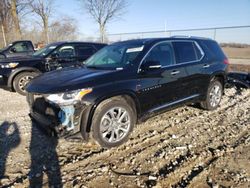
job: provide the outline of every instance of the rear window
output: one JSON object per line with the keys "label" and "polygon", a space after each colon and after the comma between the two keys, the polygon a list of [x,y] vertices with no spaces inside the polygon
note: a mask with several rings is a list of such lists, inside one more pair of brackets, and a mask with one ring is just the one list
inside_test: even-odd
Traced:
{"label": "rear window", "polygon": [[197,47],[194,42],[188,41],[189,42],[175,41],[177,42],[173,42],[173,45],[175,52],[177,64],[182,63],[190,62],[199,60],[202,56],[202,55],[200,51]]}

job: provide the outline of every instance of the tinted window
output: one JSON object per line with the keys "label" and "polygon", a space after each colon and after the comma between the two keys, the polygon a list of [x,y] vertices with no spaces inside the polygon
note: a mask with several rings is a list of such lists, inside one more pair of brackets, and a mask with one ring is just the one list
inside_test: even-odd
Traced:
{"label": "tinted window", "polygon": [[92,46],[80,45],[82,46],[77,46],[77,52],[78,56],[82,56],[80,57],[85,56],[89,56],[93,55],[96,51],[94,47]]}
{"label": "tinted window", "polygon": [[29,51],[33,51],[33,47],[31,43],[30,42],[26,42],[27,46]]}
{"label": "tinted window", "polygon": [[19,42],[15,44],[14,44],[12,48],[10,49],[15,49],[15,52],[18,52],[16,53],[21,52],[25,52],[29,51],[29,47],[27,43],[25,42]]}
{"label": "tinted window", "polygon": [[161,66],[167,66],[173,64],[174,60],[173,56],[173,52],[171,44],[167,43],[161,43],[153,48],[148,55],[145,60],[146,61],[156,61],[160,62]]}
{"label": "tinted window", "polygon": [[173,42],[173,47],[174,45],[175,52],[177,63],[183,63],[193,61],[195,61],[199,59],[196,54],[195,47],[194,49],[195,44],[192,42]]}
{"label": "tinted window", "polygon": [[214,58],[225,59],[225,55],[221,48],[220,47],[217,42],[210,40],[212,41],[208,40],[201,43],[203,44],[203,45],[206,50],[208,50],[210,55]]}

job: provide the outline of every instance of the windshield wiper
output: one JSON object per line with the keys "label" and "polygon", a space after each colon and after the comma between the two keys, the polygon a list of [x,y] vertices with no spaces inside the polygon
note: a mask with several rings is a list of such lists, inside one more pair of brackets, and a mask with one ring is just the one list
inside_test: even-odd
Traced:
{"label": "windshield wiper", "polygon": [[100,67],[94,66],[93,65],[91,66],[83,65],[87,68],[94,69],[98,69]]}

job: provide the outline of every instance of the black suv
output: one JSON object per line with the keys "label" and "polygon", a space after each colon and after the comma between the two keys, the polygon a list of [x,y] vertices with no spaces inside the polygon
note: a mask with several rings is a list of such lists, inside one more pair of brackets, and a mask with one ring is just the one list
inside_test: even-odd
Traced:
{"label": "black suv", "polygon": [[87,140],[90,132],[95,140],[102,146],[108,148],[117,146],[125,142],[136,123],[158,113],[174,107],[189,103],[200,103],[201,107],[208,110],[213,110],[218,107],[222,96],[227,73],[228,61],[222,50],[216,42],[210,39],[191,37],[170,37],[172,38],[152,39],[145,39],[133,40],[115,43],[104,48],[88,59],[85,63],[85,67],[69,68],[48,73],[34,79],[27,87],[28,95],[27,99],[31,109],[30,115],[39,127],[46,128],[48,133],[56,133],[57,137],[72,138],[80,136]]}
{"label": "black suv", "polygon": [[0,61],[0,76],[2,76],[3,81],[3,85],[6,89],[18,92],[20,94],[25,95],[26,93],[25,88],[28,82],[35,77],[42,73],[66,67],[77,66],[81,66],[83,61],[84,61],[96,52],[107,45],[105,44],[96,43],[76,42],[56,42],[48,45],[44,48],[36,52],[31,56],[21,57],[17,57],[2,59]]}

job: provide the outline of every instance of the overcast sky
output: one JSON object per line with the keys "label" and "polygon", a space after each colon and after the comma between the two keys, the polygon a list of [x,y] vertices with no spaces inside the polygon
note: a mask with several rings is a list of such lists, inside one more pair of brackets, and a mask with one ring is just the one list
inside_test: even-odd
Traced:
{"label": "overcast sky", "polygon": [[[107,28],[107,33],[117,33],[158,30],[171,29],[176,29],[199,28],[228,26],[241,25],[250,25],[250,0],[209,0],[205,1],[199,0],[128,0],[129,5],[126,14],[123,15],[122,19],[117,20],[109,24]],[[85,11],[82,7],[80,0],[57,0],[57,9],[56,16],[67,15],[73,17],[77,22],[79,26],[79,31],[81,35],[85,37],[98,35],[98,26]],[[221,31],[217,31],[217,37],[221,40],[236,40],[243,42],[250,43],[250,28],[248,29],[231,30]],[[195,35],[209,35],[209,37],[213,37],[213,32],[196,32]]]}

